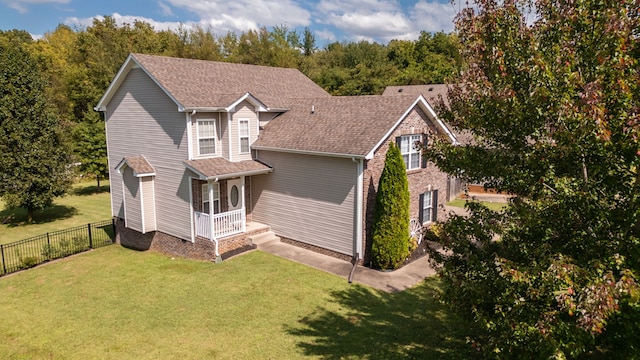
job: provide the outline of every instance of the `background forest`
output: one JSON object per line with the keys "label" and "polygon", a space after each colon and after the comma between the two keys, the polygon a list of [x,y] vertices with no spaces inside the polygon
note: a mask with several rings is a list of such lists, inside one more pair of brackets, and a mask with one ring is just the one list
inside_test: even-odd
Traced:
{"label": "background forest", "polygon": [[249,31],[238,35],[232,32],[219,37],[205,28],[182,28],[177,31],[156,31],[149,23],[141,22],[119,26],[112,17],[107,16],[102,20],[94,20],[92,27],[73,29],[65,25],[60,25],[41,39],[33,40],[28,32],[22,30],[0,31],[0,43],[18,45],[28,51],[40,69],[46,83],[46,97],[66,130],[67,138],[73,157],[83,175],[104,179],[108,173],[103,119],[93,109],[129,53],[138,53],[280,67],[297,68],[333,95],[357,95],[380,94],[387,85],[442,83],[459,72],[461,64],[458,39],[452,34],[422,32],[417,41],[394,40],[385,45],[371,42],[330,43],[320,50],[313,35],[307,28],[301,34],[284,26]]}

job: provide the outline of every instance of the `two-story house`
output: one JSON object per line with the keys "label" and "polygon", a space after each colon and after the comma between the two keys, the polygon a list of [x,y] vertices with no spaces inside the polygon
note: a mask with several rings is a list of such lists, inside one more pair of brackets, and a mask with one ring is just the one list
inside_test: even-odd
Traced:
{"label": "two-story house", "polygon": [[341,257],[366,259],[370,242],[375,193],[389,142],[397,142],[405,159],[411,194],[411,216],[422,225],[438,219],[437,209],[446,196],[437,196],[448,190],[448,176],[423,160],[417,143],[428,143],[430,136],[445,136],[455,143],[456,137],[438,117],[423,95],[333,97],[296,69],[290,69],[133,54],[127,59],[96,107],[105,116],[110,173],[112,215],[118,219],[120,242],[187,256],[211,259],[248,245],[253,231],[271,231],[284,240]]}

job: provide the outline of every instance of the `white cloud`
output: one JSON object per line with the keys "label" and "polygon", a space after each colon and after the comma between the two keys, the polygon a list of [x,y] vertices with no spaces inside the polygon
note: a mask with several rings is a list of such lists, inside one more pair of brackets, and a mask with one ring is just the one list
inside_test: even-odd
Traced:
{"label": "white cloud", "polygon": [[[149,18],[138,16],[122,15],[115,13],[112,15],[117,25],[121,26],[125,24],[133,24],[136,20],[148,23],[156,30],[178,30],[181,26],[189,28],[193,26],[193,23],[169,22],[159,22]],[[63,22],[67,25],[73,26],[88,27],[92,25],[94,18],[101,21],[105,18],[100,15],[95,15],[97,16],[85,18],[69,17]]]}
{"label": "white cloud", "polygon": [[317,7],[318,13],[318,23],[330,25],[348,34],[349,38],[357,40],[374,40],[386,42],[393,39],[402,39],[411,40],[417,38],[421,30],[430,31],[453,31],[452,20],[455,12],[449,2],[441,3],[436,0],[421,0],[412,7],[402,8],[397,0],[320,0]]}
{"label": "white cloud", "polygon": [[400,13],[381,13],[359,14],[350,13],[339,16],[328,16],[328,21],[335,26],[359,39],[381,38],[386,39],[394,38],[400,35],[405,34],[411,31],[411,25],[404,15]]}
{"label": "white cloud", "polygon": [[228,31],[239,32],[255,29],[261,26],[271,27],[285,25],[292,29],[301,26],[309,26],[311,22],[311,15],[309,11],[298,5],[297,1],[289,0],[238,0],[234,1],[226,0],[165,0],[174,7],[188,11],[198,16],[200,24],[211,26],[213,31],[222,34]]}
{"label": "white cloud", "polygon": [[165,16],[172,16],[174,15],[171,8],[166,4],[161,1],[158,1],[158,4],[161,10],[161,14]]}
{"label": "white cloud", "polygon": [[72,0],[2,0],[8,7],[13,9],[23,14],[28,12],[28,5],[36,5],[52,3],[57,4],[67,4]]}
{"label": "white cloud", "polygon": [[459,10],[450,3],[441,3],[437,1],[430,1],[420,0],[414,7],[411,18],[418,32],[422,30],[429,32],[437,32],[439,31],[450,32],[454,30],[453,18]]}
{"label": "white cloud", "polygon": [[337,39],[336,35],[331,31],[329,30],[324,29],[322,30],[313,31],[316,37],[319,41],[323,43],[325,42],[329,43],[331,42],[335,42]]}

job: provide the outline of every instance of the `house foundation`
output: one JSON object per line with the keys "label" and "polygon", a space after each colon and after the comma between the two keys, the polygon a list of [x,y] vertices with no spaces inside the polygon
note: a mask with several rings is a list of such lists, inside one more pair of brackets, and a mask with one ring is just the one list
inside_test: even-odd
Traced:
{"label": "house foundation", "polygon": [[[178,256],[199,260],[216,261],[215,250],[215,245],[212,241],[197,236],[194,242],[189,241],[158,231],[151,232],[144,234],[126,227],[123,219],[116,219],[116,243],[124,247],[141,251],[152,250],[169,255]],[[222,259],[226,259],[232,256],[255,248],[249,241],[248,237],[271,230],[268,226],[259,226],[249,223],[247,227],[247,232],[224,238],[219,240],[219,249]]]}

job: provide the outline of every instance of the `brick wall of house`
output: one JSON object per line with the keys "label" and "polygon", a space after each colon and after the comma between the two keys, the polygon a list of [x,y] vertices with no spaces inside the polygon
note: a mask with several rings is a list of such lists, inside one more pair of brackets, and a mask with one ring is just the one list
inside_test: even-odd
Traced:
{"label": "brick wall of house", "polygon": [[[427,134],[429,139],[436,135],[436,129],[430,122],[422,110],[415,108],[404,120],[374,154],[374,158],[365,162],[363,191],[365,200],[363,222],[363,247],[365,251],[363,263],[368,264],[370,260],[370,247],[372,243],[375,201],[378,184],[384,165],[386,155],[390,142],[395,142],[397,136],[416,134]],[[410,219],[419,219],[419,195],[429,190],[438,190],[438,220],[444,220],[445,214],[443,207],[446,201],[448,178],[447,174],[441,171],[433,163],[428,162],[425,168],[411,170],[407,172],[410,196]]]}
{"label": "brick wall of house", "polygon": [[[144,234],[131,229],[126,228],[123,220],[119,219],[115,222],[117,227],[116,243],[126,247],[138,250],[154,250],[165,254],[190,258],[194,259],[215,261],[215,250],[213,241],[197,237],[194,243],[157,231]],[[267,231],[266,229],[249,233],[244,233],[219,240],[219,252],[223,259],[227,258],[237,253],[253,249],[253,247],[250,243],[249,236],[257,234],[261,232]]]}

